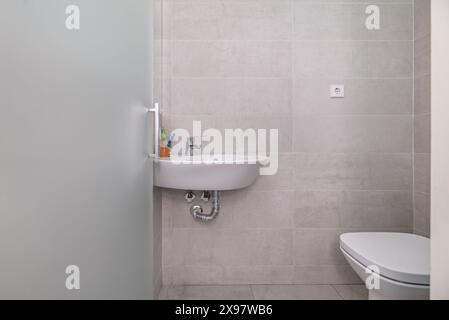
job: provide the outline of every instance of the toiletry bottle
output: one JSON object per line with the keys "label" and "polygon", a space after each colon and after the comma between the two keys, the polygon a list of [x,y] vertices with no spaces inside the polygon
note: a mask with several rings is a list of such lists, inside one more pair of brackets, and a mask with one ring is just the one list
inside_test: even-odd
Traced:
{"label": "toiletry bottle", "polygon": [[160,147],[159,154],[161,158],[169,158],[170,156],[170,149],[168,146],[168,141],[167,143],[168,135],[168,130],[162,127],[160,137],[161,141],[161,145]]}

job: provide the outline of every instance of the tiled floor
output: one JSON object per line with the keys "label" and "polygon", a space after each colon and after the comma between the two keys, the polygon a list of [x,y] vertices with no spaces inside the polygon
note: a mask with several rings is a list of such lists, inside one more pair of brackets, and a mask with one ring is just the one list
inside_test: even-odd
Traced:
{"label": "tiled floor", "polygon": [[159,298],[162,300],[257,300],[366,300],[368,296],[368,292],[363,285],[238,285],[234,286],[175,286],[162,288]]}

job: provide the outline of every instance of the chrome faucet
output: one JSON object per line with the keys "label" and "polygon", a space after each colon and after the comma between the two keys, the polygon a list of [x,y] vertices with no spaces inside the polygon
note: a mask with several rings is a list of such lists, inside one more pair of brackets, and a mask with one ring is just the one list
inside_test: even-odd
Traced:
{"label": "chrome faucet", "polygon": [[195,137],[189,137],[187,144],[187,149],[189,153],[190,157],[193,157],[194,153],[194,149],[198,149],[201,150],[201,145],[195,145]]}

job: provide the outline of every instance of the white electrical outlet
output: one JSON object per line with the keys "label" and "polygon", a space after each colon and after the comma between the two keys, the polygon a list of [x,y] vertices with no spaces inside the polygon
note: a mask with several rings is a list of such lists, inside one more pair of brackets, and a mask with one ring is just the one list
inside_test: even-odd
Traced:
{"label": "white electrical outlet", "polygon": [[345,96],[345,86],[343,85],[331,85],[330,88],[330,97],[333,98],[344,98]]}

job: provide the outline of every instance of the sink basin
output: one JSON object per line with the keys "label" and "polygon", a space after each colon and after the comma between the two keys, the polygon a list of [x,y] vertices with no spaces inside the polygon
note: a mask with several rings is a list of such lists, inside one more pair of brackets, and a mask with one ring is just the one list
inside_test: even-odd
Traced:
{"label": "sink basin", "polygon": [[259,169],[261,165],[265,165],[266,159],[258,159],[254,157],[224,156],[219,156],[214,159],[210,159],[206,163],[198,159],[188,157],[174,160],[168,159],[157,159],[154,163],[154,185],[160,187],[173,189],[190,190],[215,190],[220,191],[241,189],[252,185],[256,180],[259,175]]}

